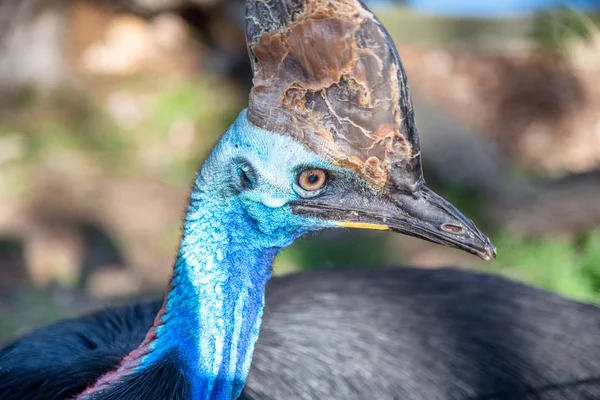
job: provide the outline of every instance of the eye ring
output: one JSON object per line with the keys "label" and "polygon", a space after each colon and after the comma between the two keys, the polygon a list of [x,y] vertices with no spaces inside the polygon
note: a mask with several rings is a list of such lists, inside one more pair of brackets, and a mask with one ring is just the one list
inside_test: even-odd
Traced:
{"label": "eye ring", "polygon": [[305,191],[309,192],[313,192],[318,190],[324,187],[328,180],[328,175],[326,171],[321,169],[308,169],[301,172],[298,176],[298,186]]}

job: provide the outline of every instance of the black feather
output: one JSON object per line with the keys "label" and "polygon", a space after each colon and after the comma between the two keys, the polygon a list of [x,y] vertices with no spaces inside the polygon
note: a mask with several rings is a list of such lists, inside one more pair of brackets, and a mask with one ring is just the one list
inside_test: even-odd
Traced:
{"label": "black feather", "polygon": [[190,385],[186,377],[185,363],[179,361],[179,357],[176,351],[162,358],[159,362],[153,364],[141,373],[134,374],[125,378],[121,381],[108,389],[96,393],[88,400],[192,400],[191,394]]}
{"label": "black feather", "polygon": [[64,400],[80,393],[104,374],[115,369],[126,355],[140,344],[153,321],[161,305],[161,301],[156,301],[106,310],[84,317],[55,324],[36,331],[22,338],[0,351],[0,400]]}

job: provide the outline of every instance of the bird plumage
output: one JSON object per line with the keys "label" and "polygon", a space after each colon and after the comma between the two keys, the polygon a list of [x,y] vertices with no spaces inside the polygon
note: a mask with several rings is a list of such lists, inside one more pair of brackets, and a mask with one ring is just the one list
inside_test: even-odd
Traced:
{"label": "bird plumage", "polygon": [[[392,270],[364,271],[317,271],[272,279],[268,286],[264,319],[244,395],[248,399],[397,399],[418,400],[441,399],[465,400],[480,399],[597,399],[600,395],[600,313],[597,307],[576,302],[502,278],[453,269],[429,270],[401,268]],[[52,325],[23,338],[0,352],[0,392],[3,400],[61,400],[74,395],[105,372],[114,368],[125,355],[139,345],[161,306],[162,300],[104,310],[89,316]],[[129,390],[141,390],[145,397],[124,396],[119,399],[185,399],[185,383],[177,384],[181,365],[168,362],[160,369],[140,378]],[[164,388],[169,388],[169,397],[161,396]]]}

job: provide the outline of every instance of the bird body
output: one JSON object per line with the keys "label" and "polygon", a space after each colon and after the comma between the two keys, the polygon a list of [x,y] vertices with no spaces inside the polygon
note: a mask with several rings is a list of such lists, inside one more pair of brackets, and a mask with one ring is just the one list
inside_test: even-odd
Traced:
{"label": "bird body", "polygon": [[[327,169],[332,176],[331,185],[345,185],[344,180],[355,181],[352,172],[327,162],[292,138],[259,128],[249,123],[245,109],[207,159],[195,181],[185,219],[181,243],[167,295],[158,309],[156,304],[123,308],[47,328],[0,351],[0,391],[6,400],[74,398],[78,400],[179,399],[236,399],[240,396],[250,369],[253,350],[258,337],[263,310],[265,285],[271,276],[272,261],[281,249],[309,231],[340,226],[369,226],[369,223],[336,221],[295,214],[286,204],[298,200],[296,174],[304,167]],[[31,350],[43,348],[55,349],[57,358],[37,363]],[[336,294],[343,298],[344,289]],[[300,335],[303,327],[296,326]]]}
{"label": "bird body", "polygon": [[[209,156],[194,180],[171,282],[161,306],[134,306],[46,328],[0,351],[0,392],[3,400],[45,399],[108,400],[231,400],[239,398],[246,384],[264,313],[265,293],[275,255],[284,247],[308,232],[339,227],[391,230],[458,248],[486,259],[496,257],[493,245],[460,211],[425,186],[422,174],[419,143],[408,89],[399,56],[383,26],[358,0],[247,0],[247,38],[255,78],[248,109],[242,111]],[[360,356],[402,356],[393,334],[405,327],[397,322],[386,327],[385,321],[405,318],[394,305],[395,288],[401,283],[396,275],[374,273],[370,276],[310,275],[280,284],[290,296],[278,297],[279,319],[270,317],[273,343],[261,349],[265,362],[254,364],[255,375],[267,381],[249,385],[245,394],[259,398],[347,398],[379,388],[382,398],[398,398],[393,392],[413,394],[412,384],[401,376],[410,376],[411,362],[382,361],[385,372],[371,362],[369,370],[359,368]],[[60,359],[51,359],[42,348],[53,348]],[[314,300],[314,306],[301,302],[304,295]],[[475,313],[467,315],[482,323],[486,320]],[[314,371],[323,371],[321,378],[314,377]],[[315,288],[325,289],[319,296]]]}
{"label": "bird body", "polygon": [[[433,270],[400,268],[369,271],[318,271],[273,278],[267,287],[265,312],[248,379],[241,398],[257,400],[294,399],[402,399],[411,400],[534,399],[538,400],[595,399],[600,397],[600,359],[599,348],[600,313],[597,307],[568,300],[547,292],[501,278],[452,268]],[[61,322],[28,335],[0,352],[0,392],[3,400],[61,400],[71,398],[104,373],[115,369],[121,360],[141,343],[163,304],[162,299],[104,310],[82,318]],[[192,399],[180,361],[167,360],[159,367],[129,378],[130,395],[117,394],[110,399]]]}

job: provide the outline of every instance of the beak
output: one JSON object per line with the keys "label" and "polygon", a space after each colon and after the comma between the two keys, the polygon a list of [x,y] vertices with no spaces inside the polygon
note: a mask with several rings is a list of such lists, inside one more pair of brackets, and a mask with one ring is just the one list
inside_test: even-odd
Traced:
{"label": "beak", "polygon": [[488,238],[467,218],[451,204],[428,188],[423,186],[413,193],[396,192],[390,191],[375,196],[371,191],[345,191],[342,196],[324,196],[320,198],[300,200],[291,203],[292,210],[295,214],[337,222],[340,227],[387,230],[405,234],[463,250],[486,260],[496,258],[496,250]]}

